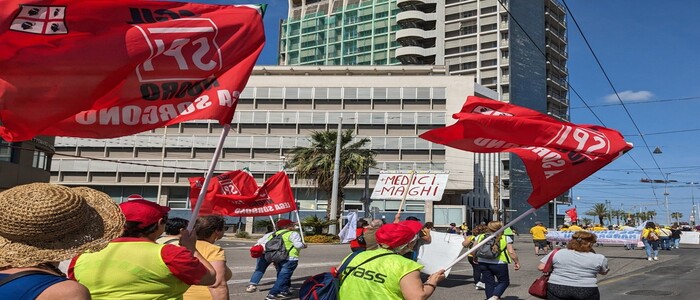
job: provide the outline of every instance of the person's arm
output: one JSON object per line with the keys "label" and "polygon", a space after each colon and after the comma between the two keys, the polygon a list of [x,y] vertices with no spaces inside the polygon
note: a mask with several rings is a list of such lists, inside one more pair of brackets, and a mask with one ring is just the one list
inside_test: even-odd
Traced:
{"label": "person's arm", "polygon": [[516,252],[511,243],[510,243],[508,244],[507,245],[507,251],[511,258],[514,263],[514,270],[519,270],[520,268],[519,259]]}
{"label": "person's arm", "polygon": [[400,215],[401,215],[399,211],[395,216],[393,222],[394,223],[400,223]]}
{"label": "person's arm", "polygon": [[545,265],[545,263],[540,263],[538,266],[538,270],[540,271],[544,271]]}
{"label": "person's arm", "polygon": [[71,280],[67,280],[52,285],[47,288],[41,293],[37,296],[36,300],[44,300],[65,299],[86,300],[90,300],[91,296],[88,289],[84,286],[76,281]]}
{"label": "person's arm", "polygon": [[209,290],[212,296],[212,300],[229,300],[229,291],[226,279],[227,268],[226,261],[212,261],[211,264],[216,272],[216,279],[215,283],[209,286]]}
{"label": "person's arm", "polygon": [[289,237],[289,239],[292,243],[295,248],[300,249],[308,247],[302,242],[301,237],[298,232],[292,232]]}
{"label": "person's arm", "polygon": [[445,278],[443,269],[430,275],[425,283],[421,283],[420,272],[418,271],[412,271],[401,278],[400,283],[401,292],[403,295],[405,300],[424,300],[429,298],[434,292],[437,287],[437,284]]}
{"label": "person's arm", "polygon": [[431,243],[431,233],[430,235],[431,230],[428,228],[422,228],[423,236],[421,237],[427,244]]}
{"label": "person's arm", "polygon": [[194,232],[190,232],[186,229],[184,229],[180,238],[180,246],[185,248],[191,252],[194,258],[195,258],[205,267],[207,271],[204,275],[196,285],[203,285],[208,286],[214,284],[216,280],[216,272],[212,266],[196,249],[196,236]]}
{"label": "person's arm", "polygon": [[473,238],[473,236],[466,236],[463,242],[462,241],[462,246],[466,248],[468,247],[470,243]]}
{"label": "person's arm", "polygon": [[607,258],[604,258],[599,271],[598,273],[602,275],[607,275],[609,271],[608,262]]}

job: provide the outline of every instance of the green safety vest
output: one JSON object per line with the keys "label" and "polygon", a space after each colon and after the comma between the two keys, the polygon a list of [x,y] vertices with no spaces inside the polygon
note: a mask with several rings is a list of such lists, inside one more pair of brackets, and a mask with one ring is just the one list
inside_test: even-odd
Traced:
{"label": "green safety vest", "polygon": [[[375,299],[390,300],[400,300],[404,299],[400,286],[400,280],[408,273],[422,269],[422,265],[412,260],[403,257],[399,255],[387,255],[368,262],[353,270],[352,269],[372,257],[386,253],[391,253],[390,250],[380,248],[375,250],[368,250],[356,255],[348,265],[344,272],[340,276],[342,283],[339,293],[339,300]],[[346,257],[343,262],[348,258]]]}
{"label": "green safety vest", "polygon": [[284,243],[284,245],[287,250],[288,256],[291,257],[298,258],[299,256],[299,249],[297,249],[289,239],[292,233],[293,232],[285,229],[284,229],[276,231],[272,236],[271,234],[268,238],[268,241],[272,239],[273,235],[278,235],[281,232],[286,231],[288,231],[281,234],[281,237]]}
{"label": "green safety vest", "polygon": [[161,257],[161,249],[166,245],[146,241],[142,242],[110,242],[107,247],[98,252],[80,254],[74,266],[74,274],[77,281],[88,288],[93,300],[104,299],[146,300],[159,299],[180,299],[189,286],[173,275]]}
{"label": "green safety vest", "polygon": [[[511,263],[511,259],[508,253],[507,246],[507,237],[503,234],[499,242],[499,249],[502,249],[498,257],[498,260],[507,264]],[[478,239],[477,244],[485,239],[485,234],[481,234]]]}

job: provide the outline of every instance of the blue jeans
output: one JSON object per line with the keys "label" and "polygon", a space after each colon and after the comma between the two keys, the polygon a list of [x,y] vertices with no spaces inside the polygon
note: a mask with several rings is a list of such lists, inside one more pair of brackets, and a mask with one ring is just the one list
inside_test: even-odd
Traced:
{"label": "blue jeans", "polygon": [[251,285],[258,285],[270,263],[268,262],[263,258],[257,258],[257,261],[255,270],[253,273],[249,283]]}
{"label": "blue jeans", "polygon": [[670,250],[670,238],[668,237],[661,237],[661,249],[664,250]]}
{"label": "blue jeans", "polygon": [[658,255],[659,249],[659,241],[649,241],[646,239],[642,239],[643,242],[645,246],[645,250],[647,255],[647,257],[657,257]]}
{"label": "blue jeans", "polygon": [[493,296],[501,297],[509,285],[509,275],[508,264],[499,264],[481,263],[477,263],[481,271],[481,279],[484,284],[485,282],[485,290],[486,298],[490,298]]}
{"label": "blue jeans", "polygon": [[269,295],[277,295],[283,292],[288,292],[291,286],[291,278],[294,272],[298,265],[298,260],[286,260],[279,263],[279,267],[277,269],[277,278],[273,286],[269,291]]}
{"label": "blue jeans", "polygon": [[672,238],[672,243],[671,241],[672,246],[676,248],[677,250],[679,247],[680,238]]}

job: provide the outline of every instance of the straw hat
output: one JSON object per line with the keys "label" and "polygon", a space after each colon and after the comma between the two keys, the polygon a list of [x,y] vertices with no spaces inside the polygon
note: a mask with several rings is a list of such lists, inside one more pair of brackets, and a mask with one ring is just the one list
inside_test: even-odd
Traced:
{"label": "straw hat", "polygon": [[62,261],[88,250],[97,251],[105,247],[111,240],[120,236],[123,230],[124,218],[118,206],[107,194],[85,187],[69,188],[64,186],[46,183],[33,183],[15,187],[0,193],[0,266],[23,267],[32,266],[46,262]]}

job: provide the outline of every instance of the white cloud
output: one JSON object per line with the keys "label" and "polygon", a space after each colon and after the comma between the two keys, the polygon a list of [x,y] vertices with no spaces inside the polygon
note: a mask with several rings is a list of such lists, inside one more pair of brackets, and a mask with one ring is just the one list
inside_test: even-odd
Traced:
{"label": "white cloud", "polygon": [[[627,102],[635,101],[640,102],[649,100],[653,98],[654,94],[648,91],[634,91],[628,90],[617,93],[622,101]],[[605,102],[611,102],[618,103],[618,97],[614,94],[609,94],[604,97]]]}

